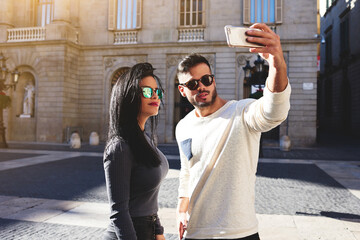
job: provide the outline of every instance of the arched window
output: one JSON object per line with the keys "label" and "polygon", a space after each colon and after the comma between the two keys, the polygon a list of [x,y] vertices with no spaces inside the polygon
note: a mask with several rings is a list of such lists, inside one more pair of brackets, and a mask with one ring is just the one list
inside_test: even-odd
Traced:
{"label": "arched window", "polygon": [[121,75],[123,74],[131,68],[128,67],[123,67],[121,68],[116,71],[111,79],[111,90]]}

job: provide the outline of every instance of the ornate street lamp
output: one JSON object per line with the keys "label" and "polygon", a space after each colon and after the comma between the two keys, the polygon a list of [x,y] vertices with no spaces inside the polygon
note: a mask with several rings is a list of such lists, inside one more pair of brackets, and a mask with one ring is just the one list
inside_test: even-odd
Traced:
{"label": "ornate street lamp", "polygon": [[[6,148],[8,147],[6,141],[5,134],[5,130],[3,118],[3,109],[10,107],[11,103],[11,98],[5,94],[5,91],[9,89],[10,88],[14,88],[14,90],[17,83],[18,83],[18,79],[20,74],[18,70],[11,71],[7,68],[6,63],[7,57],[6,59],[2,53],[0,53],[0,148]],[[10,73],[11,77],[10,83],[6,83],[7,77]]]}
{"label": "ornate street lamp", "polygon": [[260,73],[263,72],[264,61],[260,56],[259,54],[257,60],[254,61],[254,63],[256,68],[256,72]]}
{"label": "ornate street lamp", "polygon": [[244,68],[243,66],[244,74],[244,80],[247,82],[251,77],[251,73],[252,67],[250,65],[249,60],[246,60],[246,64]]}

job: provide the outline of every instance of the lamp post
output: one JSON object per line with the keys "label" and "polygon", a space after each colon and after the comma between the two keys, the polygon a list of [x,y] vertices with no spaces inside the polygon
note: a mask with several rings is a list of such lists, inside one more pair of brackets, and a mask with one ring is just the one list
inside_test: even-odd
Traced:
{"label": "lamp post", "polygon": [[260,55],[258,55],[258,58],[254,61],[255,67],[256,81],[260,92],[262,89],[262,87],[261,87],[263,79],[267,78],[266,77],[262,75],[264,75],[264,65],[265,61],[262,59]]}
{"label": "lamp post", "polygon": [[[245,77],[244,80],[244,84],[248,85],[250,91],[246,97],[257,99],[261,98],[263,95],[263,93],[261,85],[264,83],[268,73],[267,68],[263,67],[265,62],[259,54],[257,58],[254,62],[255,66],[251,67],[248,60],[246,63],[245,67],[243,67]],[[259,157],[264,157],[262,148],[263,142],[263,135],[261,135],[260,142],[259,153]],[[255,93],[251,93],[251,87],[254,85],[258,85],[259,88]]]}
{"label": "lamp post", "polygon": [[245,67],[243,67],[244,72],[245,76],[245,77],[247,80],[251,78],[251,69],[252,69],[248,60],[247,59]]}
{"label": "lamp post", "polygon": [[248,86],[257,85],[258,85],[260,92],[262,88],[261,85],[265,84],[264,83],[268,73],[268,69],[264,66],[266,62],[262,59],[260,55],[259,54],[257,58],[254,62],[255,66],[251,67],[249,62],[247,59],[245,67],[243,67],[244,73],[244,84]]}
{"label": "lamp post", "polygon": [[[6,141],[5,134],[5,130],[3,118],[3,109],[4,109],[10,106],[11,102],[11,101],[10,97],[5,94],[5,91],[9,89],[9,88],[13,88],[15,89],[20,74],[18,70],[11,71],[7,68],[6,63],[7,58],[4,57],[3,53],[0,53],[0,148],[6,148],[8,147]],[[10,73],[11,77],[10,83],[6,83],[7,77]]]}
{"label": "lamp post", "polygon": [[256,72],[260,73],[261,72],[263,71],[264,61],[260,56],[259,54],[257,60],[254,61],[255,66],[256,68]]}

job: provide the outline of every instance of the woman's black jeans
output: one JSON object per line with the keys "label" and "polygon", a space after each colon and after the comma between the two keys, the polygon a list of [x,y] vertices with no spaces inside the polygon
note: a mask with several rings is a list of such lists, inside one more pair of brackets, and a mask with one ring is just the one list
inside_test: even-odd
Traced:
{"label": "woman's black jeans", "polygon": [[[137,217],[133,217],[132,219],[137,238],[137,240],[154,240],[155,238],[155,223],[157,219],[157,215],[151,215],[153,216]],[[109,232],[107,231],[104,236],[103,240],[117,240],[117,238],[115,232]]]}

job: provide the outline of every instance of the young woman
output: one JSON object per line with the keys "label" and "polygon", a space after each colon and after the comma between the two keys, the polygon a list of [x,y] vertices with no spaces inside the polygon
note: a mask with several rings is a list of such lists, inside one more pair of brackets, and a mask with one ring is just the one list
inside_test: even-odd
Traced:
{"label": "young woman", "polygon": [[[152,65],[148,63],[138,63],[120,77],[113,88],[110,104],[110,117],[108,138],[104,153],[104,166],[107,190],[111,210],[110,223],[103,239],[148,240],[164,240],[163,228],[157,215],[158,207],[158,194],[161,182],[167,174],[169,166],[166,158],[156,147],[155,135],[158,112],[163,93],[158,77],[154,75]],[[149,137],[145,132],[145,122],[151,118],[151,134]]]}

